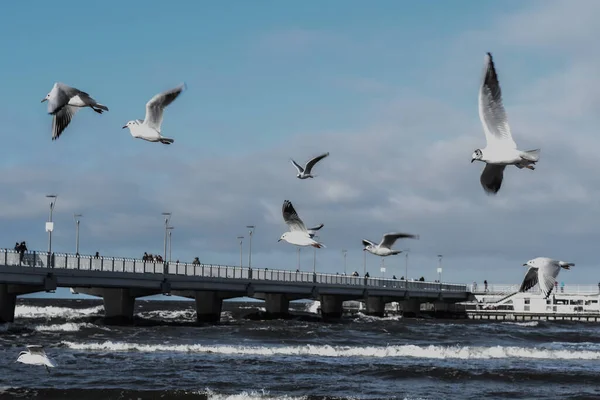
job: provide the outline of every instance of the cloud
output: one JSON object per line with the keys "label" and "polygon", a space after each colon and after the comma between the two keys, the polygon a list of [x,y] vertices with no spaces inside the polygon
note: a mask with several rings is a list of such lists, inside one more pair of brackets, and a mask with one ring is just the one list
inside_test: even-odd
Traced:
{"label": "cloud", "polygon": [[[328,248],[318,252],[317,264],[320,271],[341,272],[341,248],[348,249],[348,270],[362,270],[361,238],[377,240],[386,232],[399,231],[420,234],[421,240],[399,242],[397,248],[411,247],[411,275],[436,279],[437,254],[444,254],[444,277],[453,281],[484,280],[515,284],[523,274],[522,262],[540,255],[572,260],[578,264],[567,279],[587,282],[594,265],[600,190],[598,140],[600,80],[593,72],[600,68],[600,52],[594,47],[579,49],[579,40],[589,41],[588,34],[598,33],[594,19],[577,17],[593,11],[596,3],[540,2],[516,14],[497,18],[483,35],[491,48],[503,46],[503,56],[496,59],[510,122],[517,143],[523,148],[542,147],[542,158],[535,171],[507,168],[503,186],[497,197],[486,196],[479,184],[483,163],[469,163],[473,149],[486,145],[475,102],[484,53],[472,48],[470,56],[426,67],[432,82],[453,81],[432,93],[419,93],[414,87],[375,100],[369,112],[371,123],[345,130],[305,132],[259,150],[234,155],[220,154],[196,156],[179,140],[159,159],[140,155],[124,158],[96,159],[91,155],[84,171],[68,163],[51,171],[28,166],[26,160],[16,167],[4,168],[0,180],[5,192],[0,199],[0,221],[12,229],[0,231],[0,237],[8,244],[27,234],[38,248],[46,248],[42,224],[47,212],[46,191],[60,192],[57,210],[57,246],[69,247],[73,241],[72,212],[83,212],[82,235],[90,251],[98,249],[104,254],[134,256],[146,251],[161,253],[164,227],[160,212],[172,211],[174,257],[184,260],[198,255],[204,262],[239,263],[238,235],[244,235],[244,253],[247,258],[247,224],[257,225],[253,241],[253,265],[262,267],[296,269],[296,249],[276,241],[286,229],[280,212],[283,200],[290,199],[307,225],[326,224],[319,236]],[[261,45],[297,54],[314,49],[323,51],[348,41],[337,33],[292,29],[263,36]],[[528,49],[537,53],[550,52],[565,59],[550,68],[536,63],[534,76],[518,69],[512,60]],[[291,156],[301,162],[325,150],[332,154],[315,167],[316,179],[299,181],[287,157]],[[404,275],[403,259],[395,257],[385,263],[397,276]],[[312,249],[302,250],[303,269],[312,268]],[[368,256],[369,269],[378,271],[379,259]],[[450,47],[463,36],[447,39]],[[465,95],[468,102],[454,100]],[[508,49],[518,41],[519,49]],[[556,26],[563,36],[551,31]],[[564,19],[555,22],[562,11]]]}

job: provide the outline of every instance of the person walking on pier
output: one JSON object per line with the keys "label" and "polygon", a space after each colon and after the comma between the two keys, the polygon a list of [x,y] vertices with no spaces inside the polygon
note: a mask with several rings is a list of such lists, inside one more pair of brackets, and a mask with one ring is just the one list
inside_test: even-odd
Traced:
{"label": "person walking on pier", "polygon": [[484,292],[488,292],[488,284],[487,280],[484,280]]}

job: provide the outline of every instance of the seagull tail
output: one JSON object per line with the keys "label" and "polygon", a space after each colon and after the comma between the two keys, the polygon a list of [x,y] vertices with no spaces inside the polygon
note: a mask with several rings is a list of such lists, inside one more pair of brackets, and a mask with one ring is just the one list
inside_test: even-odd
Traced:
{"label": "seagull tail", "polygon": [[166,138],[162,137],[164,138],[160,138],[160,142],[164,144],[167,144],[168,145],[173,143],[174,141],[174,139]]}
{"label": "seagull tail", "polygon": [[536,149],[532,150],[528,150],[523,152],[522,157],[526,160],[531,162],[535,162],[539,161],[540,155],[540,149]]}
{"label": "seagull tail", "polygon": [[319,248],[323,248],[327,247],[323,244],[318,242],[314,243],[316,244],[312,244],[312,247]]}

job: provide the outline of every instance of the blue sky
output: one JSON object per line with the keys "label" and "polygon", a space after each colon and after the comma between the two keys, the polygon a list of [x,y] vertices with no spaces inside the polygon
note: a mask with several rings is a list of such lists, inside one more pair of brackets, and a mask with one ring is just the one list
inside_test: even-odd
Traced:
{"label": "blue sky", "polygon": [[[597,143],[599,78],[586,74],[600,68],[600,52],[596,49],[598,4],[593,1],[418,2],[382,1],[371,3],[332,0],[324,3],[260,1],[250,2],[113,2],[9,3],[0,16],[0,45],[3,50],[2,85],[7,95],[0,97],[2,152],[0,163],[0,243],[9,248],[18,240],[26,240],[31,249],[46,249],[47,193],[58,193],[54,250],[74,252],[75,234],[74,213],[82,213],[81,252],[125,256],[162,252],[162,211],[173,211],[173,257],[187,261],[198,255],[205,262],[236,264],[240,258],[236,238],[249,223],[257,226],[253,244],[253,264],[260,267],[296,269],[295,247],[275,242],[285,229],[280,210],[283,199],[290,199],[307,224],[326,223],[320,239],[328,246],[317,255],[319,271],[342,272],[341,248],[348,249],[348,270],[362,270],[361,238],[377,240],[387,231],[406,231],[421,234],[421,241],[396,244],[400,248],[411,247],[411,277],[435,279],[436,254],[444,254],[445,277],[453,282],[490,281],[516,284],[524,274],[523,262],[540,255],[574,261],[578,266],[562,276],[568,284],[599,280],[594,251],[600,231],[596,224],[599,162],[592,149]],[[485,197],[478,183],[482,165],[469,163],[472,150],[485,144],[477,109],[477,95],[484,53],[493,52],[513,133],[519,148],[542,147],[542,159],[536,171],[507,170],[503,188],[496,198]],[[85,109],[78,113],[58,141],[51,142],[51,119],[41,101],[57,80],[86,91],[111,110],[102,116]],[[186,81],[189,89],[166,110],[162,133],[176,140],[172,147],[135,140],[121,127],[129,120],[144,117],[145,104],[153,95]],[[332,154],[319,165],[318,178],[307,182],[295,179],[289,156],[301,163],[324,150]],[[387,267],[403,276],[404,258],[388,258]],[[312,269],[312,250],[303,250],[302,269]],[[379,259],[369,257],[370,271],[379,270]]]}

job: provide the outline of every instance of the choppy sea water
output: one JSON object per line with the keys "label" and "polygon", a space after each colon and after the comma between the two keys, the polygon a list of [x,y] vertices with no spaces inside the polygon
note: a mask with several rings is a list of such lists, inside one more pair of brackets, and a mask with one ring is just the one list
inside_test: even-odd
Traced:
{"label": "choppy sea water", "polygon": [[[19,398],[59,399],[240,399],[533,399],[600,399],[600,324],[575,322],[489,322],[485,321],[379,318],[361,315],[345,318],[338,322],[322,322],[316,313],[317,304],[294,304],[296,317],[288,320],[262,320],[246,316],[260,310],[260,303],[226,303],[220,325],[196,324],[194,302],[136,301],[136,322],[129,326],[105,325],[102,302],[83,300],[26,300],[18,301],[15,323],[0,325],[0,399]],[[18,353],[28,344],[41,344],[58,366],[47,373],[45,368],[15,363]]]}

